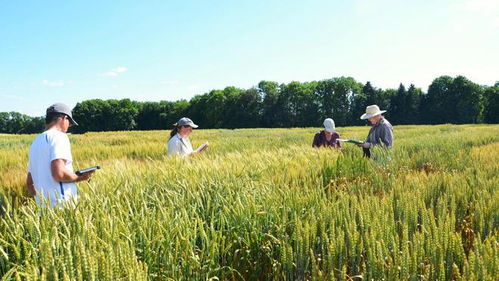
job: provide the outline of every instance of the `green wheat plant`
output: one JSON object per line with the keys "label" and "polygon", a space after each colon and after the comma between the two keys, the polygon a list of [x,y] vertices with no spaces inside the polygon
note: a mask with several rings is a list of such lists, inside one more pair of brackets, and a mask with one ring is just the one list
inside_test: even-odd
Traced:
{"label": "green wheat plant", "polygon": [[[70,136],[75,168],[102,165],[90,182],[79,183],[79,199],[76,206],[57,209],[41,209],[24,192],[28,149],[35,135],[0,135],[0,184],[2,211],[0,218],[0,274],[3,280],[497,280],[499,263],[499,125],[439,125],[435,126],[395,126],[395,146],[388,158],[371,160],[363,158],[360,148],[346,143],[341,151],[311,148],[314,128],[217,130],[196,130],[191,138],[194,148],[207,140],[211,144],[207,152],[189,159],[167,158],[166,153],[167,131],[89,133]],[[360,140],[367,135],[368,127],[339,128],[340,135]]]}

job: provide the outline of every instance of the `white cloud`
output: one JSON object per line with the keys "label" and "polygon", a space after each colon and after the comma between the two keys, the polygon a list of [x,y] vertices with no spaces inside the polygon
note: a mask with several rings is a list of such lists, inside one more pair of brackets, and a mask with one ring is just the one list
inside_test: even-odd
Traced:
{"label": "white cloud", "polygon": [[117,67],[108,72],[106,72],[102,74],[103,76],[112,77],[116,77],[121,73],[125,72],[129,69],[127,67],[119,66],[121,67]]}
{"label": "white cloud", "polygon": [[118,74],[114,72],[108,72],[101,74],[104,76],[113,77],[118,76]]}
{"label": "white cloud", "polygon": [[65,85],[66,83],[66,82],[62,80],[54,81],[50,81],[45,79],[45,80],[42,81],[42,84],[49,87],[61,87]]}

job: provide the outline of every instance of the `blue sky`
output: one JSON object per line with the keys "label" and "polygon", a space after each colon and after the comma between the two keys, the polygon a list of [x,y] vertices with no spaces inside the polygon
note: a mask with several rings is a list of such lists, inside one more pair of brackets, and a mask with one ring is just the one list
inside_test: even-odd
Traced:
{"label": "blue sky", "polygon": [[128,98],[145,101],[189,99],[194,95],[231,85],[244,88],[255,86],[261,79],[281,82],[318,80],[341,76],[351,76],[363,83],[370,81],[377,87],[396,88],[400,82],[407,84],[413,83],[425,90],[434,78],[441,75],[463,75],[480,84],[493,85],[499,78],[499,6],[495,0],[425,0],[277,1],[91,1],[0,1],[0,111],[16,111],[35,116],[42,116],[46,107],[55,102],[64,102],[73,107],[79,101],[95,98],[114,99]]}

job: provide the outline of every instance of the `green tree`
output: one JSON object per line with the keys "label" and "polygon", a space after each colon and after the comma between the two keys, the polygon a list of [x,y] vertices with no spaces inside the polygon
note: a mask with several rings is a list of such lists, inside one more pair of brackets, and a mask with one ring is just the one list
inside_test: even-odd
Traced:
{"label": "green tree", "polygon": [[[365,108],[369,105],[374,105],[374,104],[378,105],[382,109],[388,109],[390,104],[390,96],[393,91],[383,91],[382,89],[378,89],[372,86],[372,84],[368,81],[362,89],[362,95],[357,95],[357,99],[354,103],[353,110],[354,108],[354,113],[353,117],[358,119],[365,112]],[[359,124],[363,124],[362,120]],[[355,121],[356,123],[359,121]]]}
{"label": "green tree", "polygon": [[279,87],[279,92],[276,100],[274,106],[275,110],[274,115],[274,121],[272,127],[292,127],[294,123],[295,114],[292,110],[291,101],[291,97],[292,93],[284,88],[288,86],[285,84],[281,84]]}
{"label": "green tree", "polygon": [[314,93],[317,82],[307,83],[302,83],[294,81],[288,84],[281,85],[281,92],[278,100],[278,104],[280,108],[280,114],[277,123],[282,127],[294,127],[298,126],[303,127],[318,123],[321,117],[318,109],[318,105],[314,97]]}
{"label": "green tree", "polygon": [[401,82],[397,91],[391,90],[385,90],[386,95],[390,97],[390,103],[388,111],[386,115],[389,120],[394,124],[415,124],[419,123],[419,109],[423,93],[420,88],[416,88],[412,83],[407,91],[405,87]]}
{"label": "green tree", "polygon": [[108,105],[106,101],[99,99],[92,99],[77,103],[75,107],[72,112],[74,119],[78,121],[79,126],[72,128],[73,132],[82,133],[89,131],[103,131],[107,129],[105,125],[107,116],[106,115],[106,110],[108,110]]}
{"label": "green tree", "polygon": [[489,123],[499,123],[499,82],[495,82],[497,83],[492,87],[486,87],[484,93],[485,102],[484,115],[484,122]]}
{"label": "green tree", "polygon": [[107,100],[93,99],[78,103],[73,110],[73,114],[79,125],[79,126],[74,127],[74,131],[81,133],[88,131],[105,131],[128,130],[132,130],[136,128],[136,119],[140,110],[140,103],[128,99],[116,100]]}
{"label": "green tree", "polygon": [[205,117],[206,102],[208,98],[208,94],[206,93],[202,95],[197,95],[190,99],[190,105],[187,111],[187,116],[193,120],[200,126],[204,128],[206,127],[209,121]]}
{"label": "green tree", "polygon": [[279,108],[278,109],[277,103],[280,94],[280,90],[279,86],[277,82],[267,81],[261,81],[258,85],[258,91],[262,99],[262,118],[261,125],[264,127],[274,127],[277,121]]}
{"label": "green tree", "polygon": [[242,128],[259,127],[262,114],[262,98],[260,94],[256,88],[251,88],[240,93],[236,95],[232,103],[231,108],[230,116],[226,121],[226,126],[230,128]]}
{"label": "green tree", "polygon": [[407,124],[407,106],[408,97],[407,99],[408,94],[404,85],[400,83],[398,90],[393,94],[391,96],[390,106],[387,113],[387,116],[393,124]]}
{"label": "green tree", "polygon": [[30,134],[36,133],[40,133],[44,131],[45,129],[45,118],[43,117],[29,117],[29,118],[25,125],[25,131],[23,132]]}
{"label": "green tree", "polygon": [[10,122],[9,117],[9,113],[7,112],[0,112],[0,133],[9,133]]}
{"label": "green tree", "polygon": [[196,96],[191,99],[187,115],[203,128],[219,128],[226,127],[226,124],[230,116],[230,112],[234,112],[233,108],[238,95],[244,90],[233,87],[227,87],[223,90],[212,90],[211,92]]}
{"label": "green tree", "polygon": [[447,76],[441,76],[434,80],[430,86],[427,95],[422,103],[421,112],[425,114],[427,123],[433,124],[446,123],[477,123],[483,121],[483,112],[484,108],[483,95],[483,88],[467,79],[465,76],[458,76],[454,78]]}
{"label": "green tree", "polygon": [[452,83],[452,93],[453,105],[455,105],[455,116],[454,114],[455,123],[479,123],[483,121],[483,112],[484,108],[483,97],[483,88],[479,85],[472,82],[463,76],[457,76]]}
{"label": "green tree", "polygon": [[166,105],[156,102],[146,102],[143,103],[139,112],[137,116],[137,129],[142,130],[155,130],[163,128],[166,128],[166,124],[163,124],[161,118],[161,113],[163,113]]}
{"label": "green tree", "polygon": [[6,133],[15,134],[28,133],[30,133],[26,131],[26,126],[29,122],[31,118],[31,117],[28,116],[17,112],[9,112],[5,114],[3,114],[0,118],[4,119],[1,121],[2,127],[4,127],[3,131]]}
{"label": "green tree", "polygon": [[[222,128],[227,121],[229,121],[225,119],[225,113],[230,105],[228,102],[231,97],[231,90],[226,91],[222,90],[214,90],[209,93],[206,98],[204,105],[206,107],[204,111],[204,117],[202,117],[206,119],[206,128]],[[239,89],[234,89],[235,92],[239,93]]]}
{"label": "green tree", "polygon": [[187,111],[188,111],[190,105],[191,104],[187,101],[183,99],[178,101],[172,102],[162,101],[161,103],[163,110],[160,114],[161,125],[162,124],[164,125],[160,128],[171,128],[173,124],[179,120],[179,119],[188,115]]}
{"label": "green tree", "polygon": [[420,114],[419,110],[421,101],[423,97],[423,93],[421,89],[420,88],[416,88],[413,84],[411,84],[407,92],[406,101],[405,100],[406,116],[406,123],[404,124],[416,124],[420,123]]}
{"label": "green tree", "polygon": [[361,91],[362,85],[350,77],[341,77],[320,81],[318,82],[315,90],[315,94],[318,100],[320,117],[325,118],[330,117],[334,119],[337,125],[344,126],[351,123],[351,111],[353,107],[353,100]]}
{"label": "green tree", "polygon": [[363,91],[358,92],[360,93],[354,93],[351,104],[352,111],[351,109],[350,125],[361,125],[365,124],[365,121],[361,120],[360,117],[365,111],[367,104],[367,98]]}
{"label": "green tree", "polygon": [[118,130],[132,130],[136,128],[136,119],[138,114],[140,110],[140,104],[136,102],[129,99],[123,99],[121,100],[108,100],[108,110],[106,113],[106,120],[109,122],[106,122],[107,128],[105,129],[109,131]]}
{"label": "green tree", "polygon": [[420,111],[424,115],[423,122],[430,124],[439,124],[454,121],[450,119],[455,115],[455,101],[452,92],[453,77],[448,76],[440,76],[434,80],[430,85],[427,94],[421,104]]}
{"label": "green tree", "polygon": [[376,104],[380,103],[379,102],[378,92],[376,90],[371,84],[369,80],[364,86],[362,90],[362,91],[366,98],[366,102],[365,106]]}

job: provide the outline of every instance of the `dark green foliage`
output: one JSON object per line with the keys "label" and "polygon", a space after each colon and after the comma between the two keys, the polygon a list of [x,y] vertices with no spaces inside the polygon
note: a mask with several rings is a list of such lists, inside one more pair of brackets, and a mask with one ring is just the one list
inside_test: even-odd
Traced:
{"label": "dark green foliage", "polygon": [[[342,77],[303,83],[295,81],[285,84],[269,81],[261,81],[256,88],[244,89],[229,87],[194,96],[190,101],[135,102],[128,99],[116,100],[91,99],[78,103],[73,110],[74,117],[80,125],[71,129],[74,133],[82,133],[90,131],[145,130],[168,129],[181,117],[189,117],[203,128],[299,127],[319,127],[325,118],[333,118],[338,126],[361,125],[367,124],[360,117],[365,111],[366,106],[376,104],[383,110],[388,110],[386,117],[392,124],[499,123],[499,82],[491,87],[477,85],[463,76],[456,77],[442,76],[435,79],[429,87],[427,95],[420,89],[411,84],[408,89],[401,83],[397,90],[376,88],[368,81],[364,86],[351,77]],[[0,117],[0,133],[37,133],[43,131],[45,121],[39,117],[34,118],[15,112],[1,112]]]}
{"label": "dark green foliage", "polygon": [[337,126],[344,126],[351,123],[352,116],[351,112],[353,108],[353,102],[356,97],[358,97],[361,92],[362,85],[350,77],[339,77],[341,78],[336,78],[320,81],[316,84],[315,91],[316,98],[318,102],[319,108],[320,118],[332,115]]}
{"label": "dark green foliage", "polygon": [[[474,83],[462,76],[454,78],[447,76],[441,76],[433,81],[428,90],[428,93],[422,101],[420,109],[421,114],[425,115],[422,119],[423,122],[430,124],[453,123],[463,124],[464,123],[481,123],[483,120],[483,114],[484,108],[483,95],[484,89],[479,85]],[[495,110],[497,113],[497,108],[489,108],[486,110]]]}
{"label": "dark green foliage", "polygon": [[88,100],[77,104],[73,110],[73,117],[80,125],[73,128],[74,132],[99,131],[106,131],[131,130],[136,129],[137,125],[136,120],[141,108],[141,104],[128,99],[118,100],[105,100],[96,99],[92,100]]}
{"label": "dark green foliage", "polygon": [[43,117],[32,117],[16,112],[0,112],[0,133],[17,134],[25,134],[38,133],[43,131],[45,127],[43,122],[45,122]]}
{"label": "dark green foliage", "polygon": [[423,94],[422,90],[420,88],[416,88],[413,84],[411,84],[407,92],[407,94],[404,105],[406,114],[405,123],[406,124],[416,124],[421,123],[421,118],[419,110],[420,105]]}
{"label": "dark green foliage", "polygon": [[183,116],[190,104],[185,100],[181,100],[174,102],[167,101],[155,102],[146,102],[142,104],[136,121],[138,130],[150,130],[167,129],[171,128],[174,123],[179,119],[178,116]]}
{"label": "dark green foliage", "polygon": [[258,85],[258,90],[262,98],[262,118],[261,123],[262,127],[271,127],[276,126],[275,123],[277,116],[278,111],[277,104],[277,98],[278,100],[280,90],[277,82],[267,81],[261,81]]}
{"label": "dark green foliage", "polygon": [[495,86],[493,87],[489,87],[485,88],[484,97],[485,101],[484,120],[485,123],[499,123],[499,82],[496,82]]}
{"label": "dark green foliage", "polygon": [[401,83],[396,93],[392,95],[391,94],[390,106],[388,111],[387,116],[390,120],[397,120],[395,121],[391,121],[395,124],[407,124],[403,121],[405,121],[406,113],[405,103],[408,99],[407,100],[407,95],[408,95],[404,85]]}
{"label": "dark green foliage", "polygon": [[469,123],[479,123],[483,121],[483,88],[479,85],[472,82],[463,76],[459,76],[454,79],[452,87],[454,103],[452,103],[455,107],[455,119],[456,119],[454,123],[462,124]]}
{"label": "dark green foliage", "polygon": [[[390,97],[390,105],[387,114],[387,118],[394,124],[417,124],[422,122],[420,116],[419,109],[423,93],[420,89],[411,84],[408,90],[406,90],[404,85],[401,83],[397,91],[393,90],[387,95]],[[391,90],[386,90],[387,93]]]}

